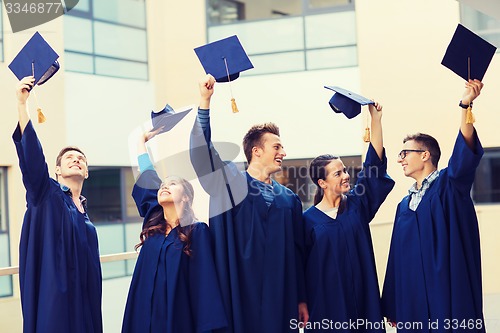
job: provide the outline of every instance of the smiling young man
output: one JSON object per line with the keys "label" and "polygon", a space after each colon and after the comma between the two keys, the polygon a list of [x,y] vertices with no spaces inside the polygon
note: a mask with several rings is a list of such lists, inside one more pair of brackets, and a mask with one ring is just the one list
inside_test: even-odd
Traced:
{"label": "smiling young man", "polygon": [[209,107],[214,88],[215,80],[210,74],[199,83],[201,98],[197,119],[191,135],[191,161],[206,192],[210,194],[210,228],[213,239],[215,262],[229,324],[228,328],[217,332],[251,333],[282,333],[294,331],[290,323],[298,320],[305,322],[308,318],[307,307],[305,303],[304,264],[304,233],[302,219],[302,205],[297,195],[284,186],[271,179],[271,175],[280,171],[286,153],[282,144],[278,127],[273,122],[252,126],[243,138],[243,149],[249,164],[246,172],[239,172],[233,163],[224,163],[211,142],[211,135]]}
{"label": "smiling young man", "polygon": [[75,147],[64,147],[57,157],[55,172],[57,181],[50,178],[43,151],[29,116],[27,105],[27,98],[34,81],[34,77],[25,77],[19,83],[16,89],[19,118],[19,123],[13,135],[26,192],[27,207],[22,228],[20,245],[19,273],[23,321],[23,332],[28,333],[56,332],[95,333],[102,332],[101,298],[102,292],[101,268],[99,258],[97,233],[86,212],[86,200],[81,194],[84,181],[88,176],[87,160],[83,152]]}
{"label": "smiling young man", "polygon": [[477,167],[483,154],[483,150],[475,129],[472,124],[467,122],[467,109],[481,92],[483,85],[479,80],[469,80],[460,102],[461,126],[448,167],[438,171],[438,164],[440,153],[438,142],[431,136],[424,134],[417,134],[406,137],[397,161],[402,165],[405,176],[413,178],[415,182],[398,206],[395,219],[382,297],[383,314],[396,327],[398,332],[485,332],[482,308],[482,294],[480,248],[478,222],[470,193]]}

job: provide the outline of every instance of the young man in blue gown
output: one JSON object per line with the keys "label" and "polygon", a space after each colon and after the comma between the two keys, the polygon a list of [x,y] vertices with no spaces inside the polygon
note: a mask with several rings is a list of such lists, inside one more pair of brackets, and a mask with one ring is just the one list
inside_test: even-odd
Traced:
{"label": "young man in blue gown", "polygon": [[438,142],[431,136],[418,133],[404,139],[403,149],[399,154],[398,162],[402,165],[405,176],[413,178],[416,182],[397,207],[382,298],[383,314],[394,325],[398,328],[398,333],[407,332],[485,332],[482,304],[481,260],[478,221],[470,194],[478,165],[483,154],[483,149],[473,125],[467,121],[467,109],[480,94],[483,84],[477,80],[469,80],[460,102],[461,125],[447,169],[437,170],[440,153]]}
{"label": "young man in blue gown", "polygon": [[271,123],[253,126],[246,134],[242,144],[249,164],[246,172],[239,172],[233,163],[224,163],[211,142],[210,111],[210,100],[214,90],[215,79],[210,74],[200,83],[201,98],[197,121],[193,129],[191,139],[191,161],[205,190],[210,196],[210,227],[214,250],[215,262],[229,325],[223,332],[247,333],[283,333],[293,331],[293,321],[307,321],[308,315],[305,300],[304,269],[304,235],[302,219],[302,206],[298,196],[288,189],[271,179],[271,175],[281,170],[283,158],[286,154],[281,142],[277,126]]}
{"label": "young man in blue gown", "polygon": [[87,159],[81,150],[75,147],[67,147],[62,149],[56,160],[56,180],[50,178],[43,151],[29,116],[27,105],[27,100],[34,81],[34,77],[25,77],[20,82],[17,88],[19,123],[13,135],[26,192],[27,208],[22,227],[20,245],[19,274],[24,333],[66,332],[79,333],[102,333],[102,316],[101,312],[102,280],[96,229],[86,213],[86,200],[81,194],[83,184],[88,175]]}

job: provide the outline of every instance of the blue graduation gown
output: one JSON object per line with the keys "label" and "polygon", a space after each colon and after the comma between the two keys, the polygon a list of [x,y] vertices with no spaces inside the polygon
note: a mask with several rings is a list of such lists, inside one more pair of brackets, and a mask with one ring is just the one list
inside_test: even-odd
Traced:
{"label": "blue graduation gown", "polygon": [[[348,193],[344,211],[334,220],[314,206],[310,207],[303,215],[306,226],[306,247],[307,251],[306,280],[310,326],[309,332],[324,332],[326,328],[338,328],[334,332],[385,332],[380,304],[380,296],[369,224],[394,185],[394,181],[386,173],[387,163],[385,152],[381,162],[370,143],[362,172],[360,172],[356,186]],[[327,319],[330,326],[313,326]],[[355,321],[355,327],[348,324]],[[365,322],[358,322],[359,318]]]}
{"label": "blue graduation gown", "polygon": [[[480,243],[477,218],[470,193],[476,170],[484,151],[475,132],[475,146],[471,151],[460,132],[447,168],[440,171],[439,176],[430,186],[415,212],[409,209],[410,196],[405,196],[398,206],[395,219],[382,298],[383,314],[392,320],[403,324],[417,322],[423,326],[417,332],[485,332],[482,308],[482,297]],[[397,332],[415,332],[415,329],[401,329]]]}
{"label": "blue graduation gown", "polygon": [[61,188],[59,183],[50,178],[41,145],[30,120],[21,136],[19,125],[15,131],[13,137],[26,190],[27,210],[25,214],[21,233],[19,267],[20,290],[23,315],[23,332],[28,333],[62,332],[83,333],[102,332],[102,316],[101,312],[102,280],[96,229],[84,214],[80,213],[70,197]]}
{"label": "blue graduation gown", "polygon": [[[205,223],[198,222],[184,227],[177,226],[167,235],[157,234],[146,239],[141,249],[134,271],[126,305],[122,329],[122,333],[143,333],[147,332],[170,333],[200,333],[223,327],[227,324],[215,270],[208,227]],[[161,182],[154,170],[148,170],[141,174],[133,190],[133,195],[141,216],[145,217],[144,225],[153,214],[163,209],[157,202],[157,191]],[[187,256],[183,251],[184,243],[178,238],[178,227],[186,233],[192,228],[191,239],[192,256]]]}
{"label": "blue graduation gown", "polygon": [[283,333],[292,331],[290,321],[298,319],[298,303],[306,301],[303,267],[304,257],[304,234],[302,218],[302,206],[298,196],[287,188],[273,181],[274,202],[268,207],[258,188],[257,181],[244,172],[239,172],[233,163],[224,163],[212,145],[209,125],[204,131],[196,122],[191,137],[191,160],[203,187],[210,195],[210,229],[212,237],[216,267],[223,297],[224,304],[229,321],[229,327],[221,332]]}

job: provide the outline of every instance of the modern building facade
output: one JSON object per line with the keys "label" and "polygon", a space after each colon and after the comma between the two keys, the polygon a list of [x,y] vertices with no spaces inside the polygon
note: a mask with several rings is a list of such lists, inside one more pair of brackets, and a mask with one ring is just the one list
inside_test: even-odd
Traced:
{"label": "modern building facade", "polygon": [[[73,9],[61,17],[29,30],[12,33],[4,3],[0,8],[0,101],[2,108],[0,127],[0,267],[17,266],[20,230],[25,209],[25,193],[11,136],[17,122],[15,88],[17,80],[6,67],[35,31],[39,31],[60,56],[61,69],[47,84],[35,88],[37,100],[30,96],[30,109],[36,123],[36,105],[41,106],[48,119],[44,124],[35,124],[51,171],[55,166],[55,157],[62,146],[76,145],[86,152],[91,170],[83,191],[89,200],[90,216],[98,228],[101,254],[129,252],[138,241],[141,220],[130,195],[136,171],[134,136],[149,118],[151,110],[160,110],[168,103],[175,108],[198,103],[198,81],[205,73],[192,49],[230,35],[237,35],[255,67],[230,84],[216,84],[212,107],[213,141],[241,146],[243,134],[252,124],[273,121],[279,125],[286,152],[286,168],[277,178],[297,192],[307,208],[311,203],[314,189],[307,177],[308,162],[323,152],[340,155],[354,178],[367,147],[362,139],[367,120],[366,110],[359,116],[350,120],[331,111],[328,102],[332,94],[324,85],[341,86],[382,102],[384,106],[384,141],[389,162],[389,173],[397,183],[371,225],[379,278],[383,281],[396,205],[413,183],[404,176],[396,158],[406,134],[422,132],[435,136],[441,144],[442,156],[440,167],[446,166],[458,131],[458,103],[463,91],[463,81],[440,63],[457,24],[462,23],[500,48],[500,18],[480,13],[454,0],[198,0],[187,1],[155,0],[80,0]],[[477,131],[486,150],[473,190],[481,230],[484,294],[500,296],[499,269],[495,259],[500,253],[498,217],[500,213],[500,145],[497,94],[500,84],[500,59],[497,52],[483,81],[486,87],[474,105]],[[161,174],[181,173],[195,183],[197,215],[207,221],[208,199],[197,182],[185,156],[195,112],[191,112],[174,130],[157,138],[151,147]],[[22,326],[17,275],[0,276],[0,332],[21,332]],[[103,263],[105,303],[123,299],[129,289],[125,279],[133,270],[134,260]],[[109,332],[118,332],[124,303],[105,308],[105,326]],[[228,158],[244,164],[243,152],[228,151]],[[240,113],[231,113],[231,95],[235,97]],[[489,313],[500,309],[485,309],[487,321]]]}

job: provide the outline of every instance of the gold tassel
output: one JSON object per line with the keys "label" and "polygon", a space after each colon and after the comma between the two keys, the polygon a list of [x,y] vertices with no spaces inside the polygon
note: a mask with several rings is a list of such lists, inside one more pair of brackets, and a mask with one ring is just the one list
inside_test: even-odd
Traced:
{"label": "gold tassel", "polygon": [[369,127],[366,127],[365,130],[364,138],[364,142],[370,142],[370,131]]}
{"label": "gold tassel", "polygon": [[238,113],[239,111],[238,109],[234,98],[231,98],[232,112],[234,113]]}
{"label": "gold tassel", "polygon": [[41,108],[37,108],[38,118],[38,123],[44,123],[46,120],[46,118],[44,114],[43,113]]}
{"label": "gold tassel", "polygon": [[475,122],[475,118],[472,112],[472,109],[470,105],[467,109],[466,116],[466,124],[473,124]]}

